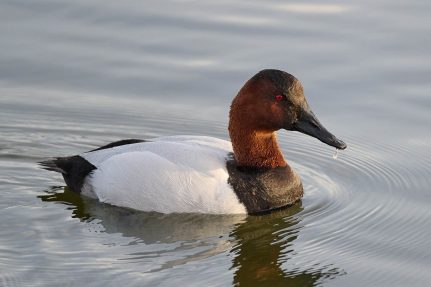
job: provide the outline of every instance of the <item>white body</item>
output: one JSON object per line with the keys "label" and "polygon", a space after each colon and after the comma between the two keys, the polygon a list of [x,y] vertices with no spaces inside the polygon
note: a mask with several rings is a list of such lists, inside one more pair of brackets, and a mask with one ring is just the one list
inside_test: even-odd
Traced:
{"label": "white body", "polygon": [[97,167],[85,180],[82,194],[96,197],[102,202],[114,205],[146,211],[154,211],[164,213],[196,213],[233,214],[246,213],[246,208],[238,199],[232,188],[228,183],[228,173],[226,167],[226,156],[233,150],[230,142],[215,138],[200,136],[172,136],[152,139],[148,142],[127,145],[81,154],[82,157]]}

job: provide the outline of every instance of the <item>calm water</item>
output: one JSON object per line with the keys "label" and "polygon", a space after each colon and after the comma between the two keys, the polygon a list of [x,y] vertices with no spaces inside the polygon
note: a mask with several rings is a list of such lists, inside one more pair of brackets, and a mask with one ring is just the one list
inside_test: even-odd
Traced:
{"label": "calm water", "polygon": [[[411,1],[400,4],[393,1],[316,1],[311,3],[278,1],[63,1],[40,1],[1,0],[0,8],[0,286],[237,286],[431,286],[431,280],[431,128],[431,37],[431,2],[425,0]],[[101,204],[65,191],[59,175],[38,169],[36,162],[48,157],[75,154],[121,138],[146,138],[165,135],[194,134],[228,138],[226,129],[228,108],[231,100],[245,80],[262,68],[279,68],[294,74],[302,81],[311,106],[328,129],[347,142],[349,147],[333,160],[333,149],[311,138],[292,132],[279,131],[280,143],[288,160],[301,175],[305,189],[303,201],[290,209],[263,216],[164,215],[132,211]]]}

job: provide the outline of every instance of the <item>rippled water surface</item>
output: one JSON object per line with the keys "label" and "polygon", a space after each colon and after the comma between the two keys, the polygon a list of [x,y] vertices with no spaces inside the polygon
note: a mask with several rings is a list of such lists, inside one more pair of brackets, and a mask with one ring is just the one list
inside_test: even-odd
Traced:
{"label": "rippled water surface", "polygon": [[[430,2],[423,0],[406,1],[402,4],[392,1],[316,1],[312,2],[258,1],[40,1],[2,0],[0,6],[0,286],[391,286],[431,286],[431,176],[431,77]],[[301,176],[306,191],[303,200],[291,208],[262,216],[165,215],[125,210],[79,197],[65,189],[60,175],[38,169],[36,162],[51,156],[76,154],[122,138],[143,138],[179,134],[208,135],[227,139],[227,115],[230,102],[244,81],[262,68],[279,68],[294,74],[302,81],[309,102],[324,125],[348,144],[348,149],[340,153],[336,161],[332,157],[334,150],[312,138],[293,132],[279,131],[279,140],[286,158]]]}

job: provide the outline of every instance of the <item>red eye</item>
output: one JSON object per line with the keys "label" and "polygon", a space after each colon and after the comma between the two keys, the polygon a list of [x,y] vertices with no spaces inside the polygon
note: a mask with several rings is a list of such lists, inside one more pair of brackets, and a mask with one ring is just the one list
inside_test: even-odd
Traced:
{"label": "red eye", "polygon": [[276,95],[275,98],[276,101],[280,101],[283,100],[284,96],[283,98],[283,95]]}

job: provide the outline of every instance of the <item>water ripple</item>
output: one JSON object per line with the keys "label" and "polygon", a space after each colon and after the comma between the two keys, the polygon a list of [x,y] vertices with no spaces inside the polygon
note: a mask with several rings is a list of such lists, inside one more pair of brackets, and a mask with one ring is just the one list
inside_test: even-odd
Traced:
{"label": "water ripple", "polygon": [[[419,159],[415,151],[404,146],[366,140],[347,136],[348,149],[340,154],[337,161],[332,158],[327,146],[304,137],[291,135],[287,138],[282,135],[280,141],[288,158],[302,177],[305,193],[303,201],[304,210],[297,215],[301,217],[301,224],[305,226],[301,233],[304,241],[297,244],[297,249],[303,250],[293,259],[308,267],[315,256],[337,258],[347,265],[365,257],[393,257],[394,252],[403,254],[403,260],[417,260],[418,254],[408,254],[414,250],[413,246],[426,245],[429,233],[416,228],[416,224],[426,224],[431,215],[429,208],[410,196],[409,190],[423,185],[423,181],[431,171],[429,154],[422,153]],[[374,264],[359,267],[373,276],[381,271]],[[403,226],[403,232],[398,231],[396,226]],[[378,269],[369,270],[373,266]],[[411,210],[407,214],[404,210]]]}

